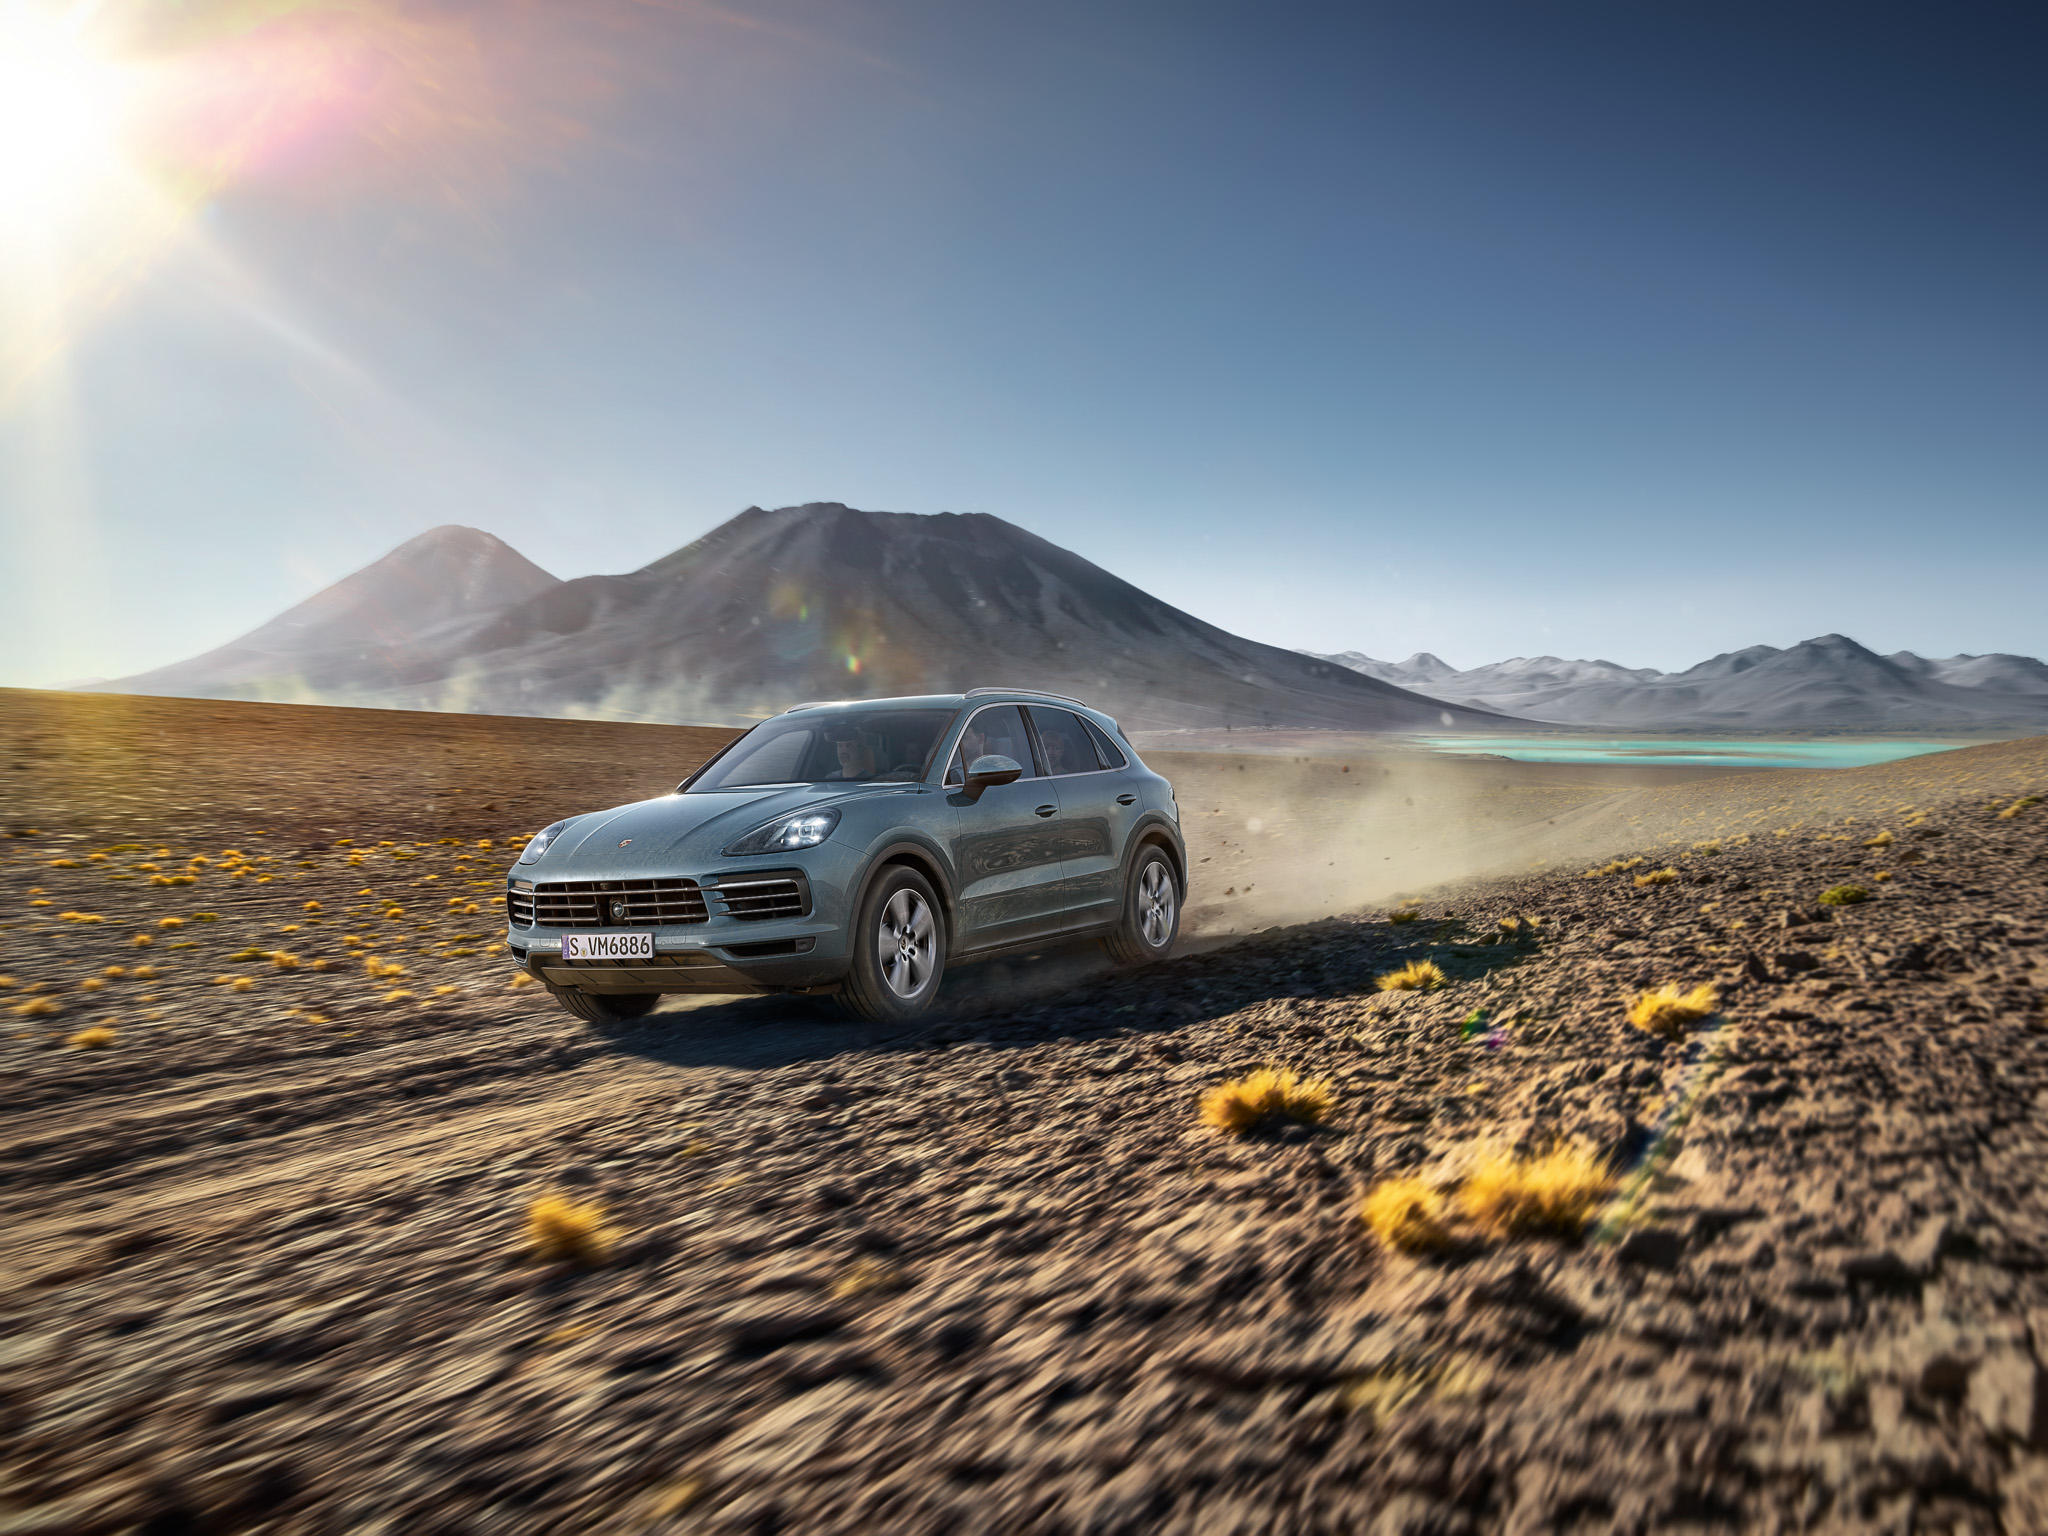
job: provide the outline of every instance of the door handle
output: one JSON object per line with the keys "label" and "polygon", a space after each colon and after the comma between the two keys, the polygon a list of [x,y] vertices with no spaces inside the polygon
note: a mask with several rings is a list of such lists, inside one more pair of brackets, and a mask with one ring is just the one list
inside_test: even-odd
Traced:
{"label": "door handle", "polygon": [[1117,804],[1125,806],[1129,806],[1135,803],[1137,799],[1136,794],[1127,793],[1116,796]]}
{"label": "door handle", "polygon": [[1036,814],[1041,817],[1050,817],[1056,814],[1057,809],[1056,805],[1049,804],[1036,807]]}

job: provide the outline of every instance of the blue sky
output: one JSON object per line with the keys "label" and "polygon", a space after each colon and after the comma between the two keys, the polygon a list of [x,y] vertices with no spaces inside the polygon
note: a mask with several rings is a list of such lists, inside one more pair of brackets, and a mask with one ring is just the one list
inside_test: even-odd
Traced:
{"label": "blue sky", "polygon": [[829,499],[882,510],[996,512],[1219,624],[1282,645],[1477,662],[1539,651],[1674,668],[1726,649],[1841,630],[1883,650],[2048,652],[2048,108],[2034,78],[2048,35],[2033,9],[1994,6],[969,4],[892,0],[717,6],[712,5],[283,6],[261,27],[167,36],[109,26],[93,46],[156,65],[258,47],[271,130],[310,49],[351,64],[307,74],[306,127],[201,185],[163,152],[136,173],[179,183],[175,217],[102,283],[0,274],[57,338],[0,395],[0,682],[39,685],[140,670],[220,643],[435,523],[483,526],[561,576],[635,568],[749,506]]}

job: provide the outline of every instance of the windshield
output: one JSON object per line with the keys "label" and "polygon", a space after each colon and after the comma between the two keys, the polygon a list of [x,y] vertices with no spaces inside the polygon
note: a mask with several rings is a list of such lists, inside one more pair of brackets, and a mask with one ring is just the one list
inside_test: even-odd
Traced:
{"label": "windshield", "polygon": [[775,785],[838,782],[916,782],[933,747],[954,716],[953,709],[871,709],[839,709],[780,716],[762,723],[734,744],[685,789],[687,794]]}

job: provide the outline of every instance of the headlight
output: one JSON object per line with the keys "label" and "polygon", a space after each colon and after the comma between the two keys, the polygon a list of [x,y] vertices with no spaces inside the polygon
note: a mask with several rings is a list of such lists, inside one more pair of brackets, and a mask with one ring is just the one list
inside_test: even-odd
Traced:
{"label": "headlight", "polygon": [[566,819],[547,826],[532,838],[516,862],[522,864],[533,863],[543,856],[552,842],[569,823]]}
{"label": "headlight", "polygon": [[758,827],[722,850],[722,856],[738,856],[798,850],[813,847],[823,842],[837,825],[840,815],[837,809],[827,808],[786,817]]}

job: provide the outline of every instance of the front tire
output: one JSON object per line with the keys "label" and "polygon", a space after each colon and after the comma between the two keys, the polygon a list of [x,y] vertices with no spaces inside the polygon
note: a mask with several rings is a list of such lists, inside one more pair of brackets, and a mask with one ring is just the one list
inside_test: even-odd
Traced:
{"label": "front tire", "polygon": [[652,1011],[660,999],[660,993],[594,993],[575,988],[548,984],[550,993],[559,1004],[573,1015],[588,1022],[603,1024],[625,1022],[643,1017]]}
{"label": "front tire", "polygon": [[1143,965],[1166,957],[1177,935],[1180,916],[1179,887],[1169,858],[1157,845],[1146,845],[1134,861],[1119,923],[1104,941],[1115,962],[1127,966]]}
{"label": "front tire", "polygon": [[886,869],[864,895],[853,931],[851,965],[840,990],[840,1000],[853,1013],[873,1023],[906,1023],[927,1013],[937,996],[947,957],[947,938],[938,900],[929,882],[912,868],[897,866]]}

